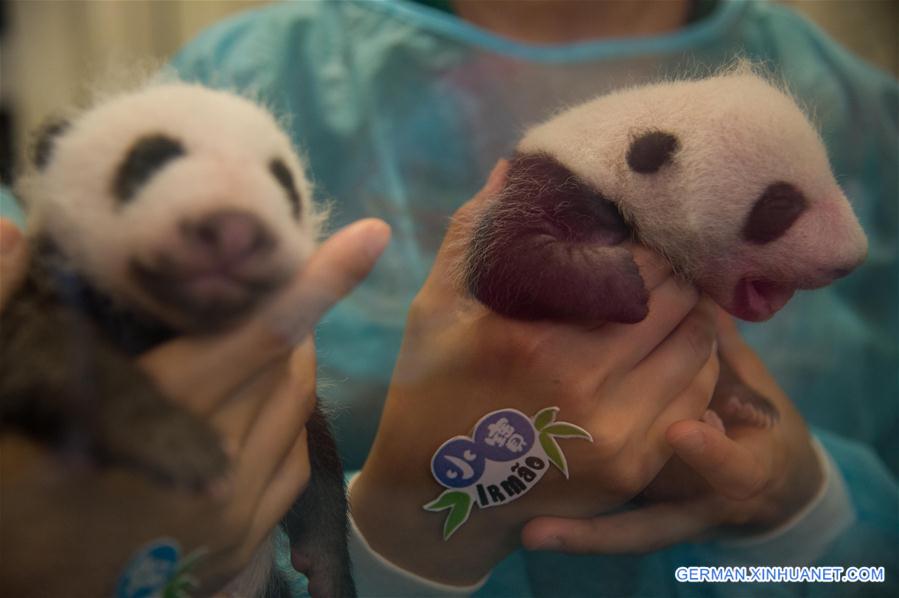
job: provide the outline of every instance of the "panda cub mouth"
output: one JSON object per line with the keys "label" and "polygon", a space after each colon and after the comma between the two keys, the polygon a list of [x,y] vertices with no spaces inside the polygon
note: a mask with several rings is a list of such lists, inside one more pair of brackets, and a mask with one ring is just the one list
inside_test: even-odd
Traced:
{"label": "panda cub mouth", "polygon": [[280,244],[272,228],[254,214],[244,210],[220,209],[215,211],[179,221],[170,232],[155,239],[150,250],[132,256],[128,263],[129,274],[142,294],[168,319],[177,319],[177,328],[193,331],[217,331],[248,315],[287,281],[288,272],[283,257],[277,250]]}
{"label": "panda cub mouth", "polygon": [[791,299],[798,287],[763,278],[744,277],[738,281],[734,294],[733,314],[746,321],[763,321],[769,319]]}
{"label": "panda cub mouth", "polygon": [[189,269],[166,266],[150,266],[137,260],[131,260],[129,267],[132,276],[142,291],[157,304],[167,311],[173,311],[186,321],[187,326],[196,331],[215,331],[233,324],[246,316],[284,284],[287,278],[283,272],[277,271],[247,275],[224,268]]}

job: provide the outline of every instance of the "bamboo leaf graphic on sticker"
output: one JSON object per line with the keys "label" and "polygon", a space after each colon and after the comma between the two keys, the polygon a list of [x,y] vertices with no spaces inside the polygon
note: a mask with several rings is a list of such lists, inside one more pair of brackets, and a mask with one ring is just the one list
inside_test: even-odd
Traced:
{"label": "bamboo leaf graphic on sticker", "polygon": [[443,539],[446,540],[463,524],[467,521],[473,506],[471,498],[467,493],[460,491],[447,490],[436,499],[430,503],[426,504],[423,508],[428,511],[437,512],[447,509],[451,509],[444,523],[443,532]]}
{"label": "bamboo leaf graphic on sticker", "polygon": [[198,549],[186,557],[182,563],[177,568],[173,577],[162,590],[162,598],[190,598],[191,592],[199,587],[199,583],[193,573],[196,568],[199,561],[205,556],[207,551],[204,549]]}
{"label": "bamboo leaf graphic on sticker", "polygon": [[534,427],[538,432],[543,430],[543,428],[554,421],[559,409],[558,407],[547,407],[537,413],[534,418]]}
{"label": "bamboo leaf graphic on sticker", "polygon": [[540,442],[549,459],[563,474],[567,479],[569,475],[567,467],[567,461],[563,453],[554,438],[550,435],[541,433],[539,437]]}
{"label": "bamboo leaf graphic on sticker", "polygon": [[542,433],[556,437],[569,438],[580,438],[590,440],[592,441],[592,436],[587,431],[580,427],[569,423],[561,422],[557,422],[545,427],[542,431]]}
{"label": "bamboo leaf graphic on sticker", "polygon": [[[550,461],[561,471],[567,479],[569,476],[566,458],[555,439],[556,437],[567,438],[578,438],[588,440],[592,442],[592,435],[581,427],[567,422],[548,423],[540,431],[539,440]],[[556,414],[552,413],[553,422]],[[546,410],[542,410],[538,415],[539,416]]]}

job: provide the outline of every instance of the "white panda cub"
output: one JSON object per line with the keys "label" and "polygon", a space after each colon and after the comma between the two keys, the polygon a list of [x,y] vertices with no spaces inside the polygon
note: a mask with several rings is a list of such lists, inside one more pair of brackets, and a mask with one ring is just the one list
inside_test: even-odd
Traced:
{"label": "white panda cub", "polygon": [[[29,207],[29,236],[34,255],[26,283],[1,316],[4,339],[0,364],[0,411],[2,427],[19,429],[62,449],[85,453],[102,463],[125,464],[176,485],[201,489],[224,474],[228,462],[211,427],[165,399],[135,365],[132,357],[178,334],[219,332],[246,319],[296,274],[316,246],[323,218],[312,202],[312,188],[292,144],[270,113],[248,100],[232,94],[183,83],[160,83],[107,99],[69,122],[60,121],[46,128],[35,149],[35,172],[26,177],[21,191]],[[295,562],[307,563],[311,592],[317,596],[354,596],[346,545],[346,504],[340,463],[327,423],[318,409],[307,424],[312,472],[309,486],[282,523],[290,540]],[[273,574],[265,589],[271,596],[284,591],[283,582]]]}
{"label": "white panda cub", "polygon": [[[766,320],[786,304],[796,290],[822,287],[850,272],[865,259],[867,240],[848,202],[832,174],[824,146],[817,132],[791,97],[742,64],[728,72],[704,79],[667,82],[618,91],[570,109],[527,132],[512,159],[505,187],[489,205],[476,224],[461,273],[465,285],[476,298],[500,314],[522,319],[635,322],[646,318],[648,294],[632,256],[620,243],[631,238],[666,256],[678,274],[690,280],[733,315],[749,321]],[[724,364],[709,417],[720,425],[734,423],[773,425],[779,416],[773,405],[743,385]]]}

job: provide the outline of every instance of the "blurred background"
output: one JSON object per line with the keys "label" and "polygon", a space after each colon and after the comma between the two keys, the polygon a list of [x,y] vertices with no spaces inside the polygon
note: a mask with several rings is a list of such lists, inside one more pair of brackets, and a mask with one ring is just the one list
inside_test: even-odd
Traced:
{"label": "blurred background", "polygon": [[[161,64],[205,27],[238,11],[262,7],[270,2],[263,0],[0,0],[0,176],[7,185],[28,144],[28,135],[44,118],[86,98],[92,84],[108,76],[118,76],[125,66]],[[899,71],[899,0],[781,0],[786,4],[809,17],[853,52],[896,76]]]}

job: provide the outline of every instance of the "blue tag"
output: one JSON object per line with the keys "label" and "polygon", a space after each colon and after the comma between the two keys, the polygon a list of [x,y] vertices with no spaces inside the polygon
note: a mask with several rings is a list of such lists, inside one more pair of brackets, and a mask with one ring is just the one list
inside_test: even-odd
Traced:
{"label": "blue tag", "polygon": [[160,596],[168,583],[176,576],[180,557],[180,548],[176,540],[163,538],[147,544],[136,553],[129,562],[119,580],[114,594],[115,598],[154,598]]}

